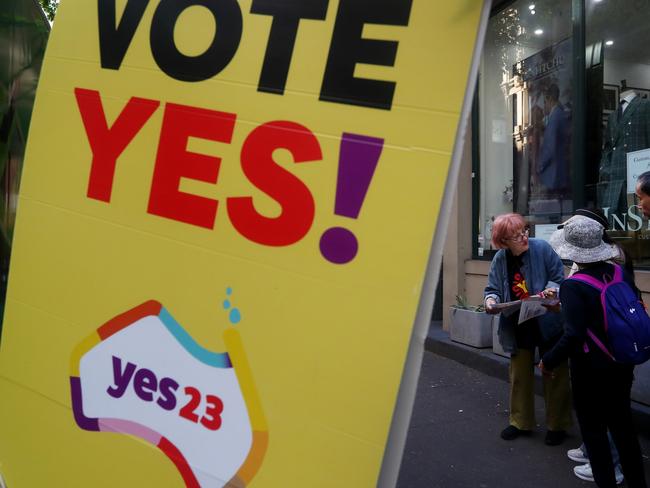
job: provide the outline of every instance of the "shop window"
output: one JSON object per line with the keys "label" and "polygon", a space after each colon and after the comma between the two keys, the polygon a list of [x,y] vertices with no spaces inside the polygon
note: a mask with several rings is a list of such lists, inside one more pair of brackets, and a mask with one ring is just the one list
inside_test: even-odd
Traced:
{"label": "shop window", "polygon": [[491,254],[491,224],[496,215],[514,211],[523,215],[530,222],[532,236],[547,238],[566,215],[570,215],[574,208],[572,149],[572,125],[574,101],[572,17],[570,0],[548,0],[540,2],[514,1],[490,18],[480,69],[479,90],[479,195],[478,256]]}
{"label": "shop window", "polygon": [[572,138],[571,130],[573,113],[573,48],[570,0],[549,0],[541,2],[515,1],[490,18],[480,70],[479,93],[479,154],[480,166],[478,255],[489,254],[492,222],[497,215],[508,212],[518,212],[528,218],[533,236],[546,238],[563,216],[573,211],[571,150]]}
{"label": "shop window", "polygon": [[636,265],[650,265],[650,225],[634,204],[634,187],[637,174],[650,170],[650,54],[648,47],[650,43],[650,0],[588,0],[585,5],[586,17],[587,142],[586,153],[586,175],[587,200],[601,207],[609,218],[611,235],[623,245],[633,257]]}
{"label": "shop window", "polygon": [[[478,256],[489,255],[494,251],[490,243],[492,222],[495,216],[507,212],[519,212],[529,220],[533,237],[547,239],[558,223],[570,216],[576,207],[600,207],[609,219],[611,235],[629,251],[637,266],[650,266],[650,224],[634,205],[634,183],[637,175],[650,169],[650,52],[647,48],[650,43],[650,0],[585,0],[581,27],[585,33],[585,78],[576,81],[575,75],[583,67],[574,65],[574,50],[583,48],[572,35],[572,0],[549,0],[544,2],[520,1],[510,2],[490,18],[481,65],[478,98],[478,219],[476,233]],[[584,109],[576,110],[575,96],[585,101]],[[573,136],[578,129],[585,134],[579,140]]]}

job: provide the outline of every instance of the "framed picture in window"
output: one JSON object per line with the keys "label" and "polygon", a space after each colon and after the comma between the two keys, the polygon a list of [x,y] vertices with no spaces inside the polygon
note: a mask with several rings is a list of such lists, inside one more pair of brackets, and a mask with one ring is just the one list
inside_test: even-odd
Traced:
{"label": "framed picture in window", "polygon": [[617,110],[618,105],[619,93],[619,86],[611,84],[603,84],[603,113],[608,114]]}

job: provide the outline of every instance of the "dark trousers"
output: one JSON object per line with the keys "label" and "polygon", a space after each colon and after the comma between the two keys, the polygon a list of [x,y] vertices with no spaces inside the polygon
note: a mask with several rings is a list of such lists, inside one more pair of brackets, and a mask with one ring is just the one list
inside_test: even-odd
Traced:
{"label": "dark trousers", "polygon": [[580,429],[589,457],[595,482],[599,488],[616,488],[614,469],[607,433],[608,428],[619,452],[622,469],[628,488],[647,488],[641,452],[631,413],[630,402],[630,395],[633,378],[633,366],[612,364],[605,368],[596,370],[585,364],[571,364],[571,380],[575,410]]}

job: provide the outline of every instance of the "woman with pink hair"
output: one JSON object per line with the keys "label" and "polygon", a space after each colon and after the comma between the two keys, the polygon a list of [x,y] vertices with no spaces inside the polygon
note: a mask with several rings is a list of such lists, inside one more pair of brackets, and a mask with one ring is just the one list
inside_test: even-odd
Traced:
{"label": "woman with pink hair", "polygon": [[[515,212],[496,217],[492,231],[492,244],[499,250],[493,258],[484,294],[485,308],[488,313],[498,313],[495,304],[526,298],[537,294],[547,297],[555,297],[560,284],[564,280],[563,264],[558,256],[546,241],[529,238],[529,229],[523,217]],[[502,314],[499,321],[498,336],[503,349],[511,354],[510,367],[510,410],[509,425],[500,433],[503,440],[512,440],[521,435],[530,435],[536,424],[534,412],[534,368],[535,350],[539,349],[540,356],[551,349],[564,332],[561,313],[551,311],[543,315],[518,324],[518,314]],[[554,370],[554,376],[545,376],[543,380],[547,430],[545,441],[546,445],[558,445],[562,443],[572,422],[568,369],[567,361]]]}

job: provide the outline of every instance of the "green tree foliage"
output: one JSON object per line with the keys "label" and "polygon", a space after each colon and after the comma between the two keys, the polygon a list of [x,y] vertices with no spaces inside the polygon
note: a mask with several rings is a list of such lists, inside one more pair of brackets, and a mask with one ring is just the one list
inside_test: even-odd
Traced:
{"label": "green tree foliage", "polygon": [[50,22],[53,22],[59,2],[59,0],[39,0],[39,4],[40,3],[44,11]]}

